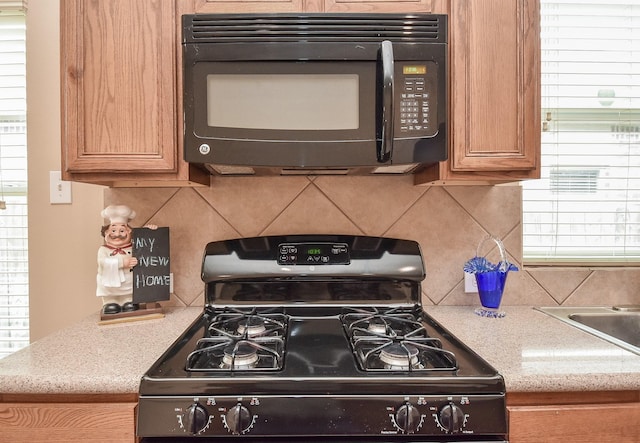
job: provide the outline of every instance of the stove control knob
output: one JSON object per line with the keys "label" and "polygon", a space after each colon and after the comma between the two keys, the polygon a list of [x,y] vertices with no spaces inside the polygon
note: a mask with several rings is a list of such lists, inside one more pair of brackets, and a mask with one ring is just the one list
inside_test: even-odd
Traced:
{"label": "stove control knob", "polygon": [[441,408],[439,415],[440,424],[441,424],[444,430],[450,433],[456,433],[461,432],[464,426],[465,419],[465,415],[462,409],[452,403],[450,403]]}
{"label": "stove control knob", "polygon": [[245,432],[250,428],[252,421],[251,413],[246,407],[239,403],[237,405],[228,410],[225,416],[225,422],[230,432],[234,434],[241,434]]}
{"label": "stove control knob", "polygon": [[395,415],[395,419],[396,423],[400,430],[406,434],[410,434],[416,432],[420,424],[420,413],[418,409],[408,402],[399,407]]}
{"label": "stove control knob", "polygon": [[195,403],[187,408],[182,418],[182,424],[185,431],[194,435],[203,431],[209,423],[209,415],[206,409],[198,403]]}

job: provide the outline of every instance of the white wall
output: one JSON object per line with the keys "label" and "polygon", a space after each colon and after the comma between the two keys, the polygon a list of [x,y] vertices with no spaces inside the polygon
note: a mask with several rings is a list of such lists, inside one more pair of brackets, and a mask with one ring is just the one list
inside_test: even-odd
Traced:
{"label": "white wall", "polygon": [[72,183],[72,205],[50,205],[49,200],[49,171],[60,170],[60,95],[59,0],[29,0],[27,19],[27,66],[28,188],[30,303],[31,342],[101,309],[101,302],[95,295],[96,258],[97,248],[101,244],[100,229],[102,221],[100,214],[103,204],[103,187]]}

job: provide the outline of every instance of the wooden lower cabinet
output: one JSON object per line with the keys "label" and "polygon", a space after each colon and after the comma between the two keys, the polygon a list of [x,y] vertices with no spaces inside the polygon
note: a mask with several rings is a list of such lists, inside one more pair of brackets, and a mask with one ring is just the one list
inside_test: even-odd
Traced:
{"label": "wooden lower cabinet", "polygon": [[509,443],[640,443],[640,401],[638,392],[606,393],[596,393],[582,392],[580,393],[555,393],[545,400],[549,404],[533,404],[529,405],[525,403],[538,403],[536,398],[512,402],[508,400]]}
{"label": "wooden lower cabinet", "polygon": [[136,402],[123,402],[121,403],[0,403],[0,443],[18,443],[22,442],[35,443],[41,442],[54,443],[92,442],[97,443],[132,443],[136,442],[135,431],[135,414]]}

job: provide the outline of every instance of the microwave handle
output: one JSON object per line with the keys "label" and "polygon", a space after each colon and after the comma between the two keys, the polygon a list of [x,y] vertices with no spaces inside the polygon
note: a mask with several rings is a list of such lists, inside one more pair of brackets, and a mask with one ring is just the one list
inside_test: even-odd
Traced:
{"label": "microwave handle", "polygon": [[381,140],[378,145],[377,157],[379,162],[386,162],[390,159],[393,147],[393,140],[394,118],[393,110],[394,98],[394,59],[392,42],[385,40],[381,42],[380,50],[382,69],[382,87]]}

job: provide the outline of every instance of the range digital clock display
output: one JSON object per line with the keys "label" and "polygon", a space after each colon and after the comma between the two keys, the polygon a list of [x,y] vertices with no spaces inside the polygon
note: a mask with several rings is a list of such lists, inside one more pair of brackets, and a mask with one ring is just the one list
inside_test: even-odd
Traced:
{"label": "range digital clock display", "polygon": [[350,263],[349,249],[347,243],[284,243],[279,245],[278,264],[283,265],[346,265]]}

